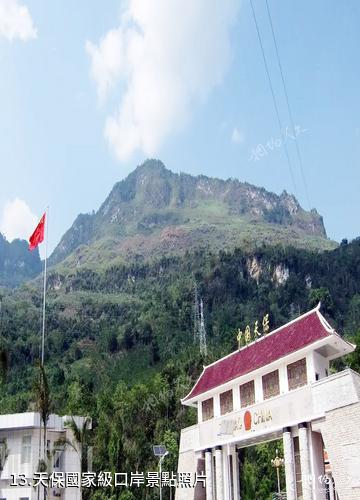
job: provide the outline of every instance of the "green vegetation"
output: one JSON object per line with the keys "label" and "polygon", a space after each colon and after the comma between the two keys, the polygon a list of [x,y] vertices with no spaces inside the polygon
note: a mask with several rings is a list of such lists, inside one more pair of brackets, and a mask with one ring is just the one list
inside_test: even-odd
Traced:
{"label": "green vegetation", "polygon": [[[199,250],[181,256],[170,256],[148,262],[139,259],[130,263],[118,262],[106,267],[53,270],[49,276],[48,304],[46,326],[46,372],[54,411],[63,414],[88,415],[93,418],[94,466],[96,470],[125,471],[156,471],[156,462],[152,455],[151,444],[163,442],[172,450],[164,465],[165,470],[175,470],[180,429],[195,422],[195,412],[182,406],[180,402],[201,372],[202,366],[235,349],[237,344],[235,330],[269,313],[271,328],[277,327],[322,301],[322,311],[339,332],[360,343],[360,239],[348,244],[344,242],[335,250],[321,253],[293,248],[263,246],[250,253],[239,249],[228,252],[213,253]],[[34,397],[31,391],[32,381],[39,373],[35,366],[40,346],[41,280],[3,294],[0,346],[9,359],[6,381],[0,385],[1,409],[3,413],[25,411],[34,407]],[[276,477],[268,462],[276,443],[244,451],[244,498],[252,498],[255,490],[257,500],[268,500],[276,487]],[[209,355],[204,360],[193,342],[193,296],[195,280],[204,302]],[[355,369],[360,369],[360,354],[358,350],[346,360]],[[109,489],[107,498],[120,498],[117,491]],[[145,498],[145,491],[140,488],[133,498]],[[104,498],[102,492],[92,492],[92,498]]]}
{"label": "green vegetation", "polygon": [[[156,471],[157,462],[152,453],[152,444],[163,443],[170,452],[164,462],[164,470],[176,471],[180,429],[196,422],[196,412],[179,404],[201,372],[203,366],[238,348],[235,331],[269,313],[271,328],[276,328],[322,301],[322,310],[340,332],[360,342],[360,239],[338,245],[327,239],[322,219],[315,210],[306,213],[293,196],[284,192],[279,196],[235,179],[223,180],[169,172],[160,161],[148,160],[115,186],[99,210],[90,214],[80,214],[61,240],[50,259],[47,301],[45,369],[39,364],[42,294],[41,278],[28,282],[40,273],[41,265],[38,250],[29,254],[26,241],[15,240],[10,245],[0,233],[0,287],[13,288],[27,281],[20,288],[0,291],[0,385],[1,413],[40,410],[44,426],[51,410],[60,414],[90,416],[94,430],[88,431],[88,419],[80,429],[73,420],[68,421],[75,439],[58,444],[72,447],[81,455],[83,471],[87,468],[88,446],[93,445],[93,464],[96,471],[139,472]],[[243,500],[269,500],[276,489],[276,475],[270,463],[281,443],[274,442],[241,451],[242,474],[241,487]],[[203,357],[193,339],[194,283],[204,302],[208,355]],[[90,491],[84,488],[83,497],[129,500],[137,498],[152,500],[159,491],[142,488],[123,491],[111,487]],[[359,349],[346,360],[351,367],[360,370]],[[338,362],[333,368],[341,368],[344,362]]]}
{"label": "green vegetation", "polygon": [[[275,458],[277,448],[279,451],[279,455],[283,457],[283,451],[282,440],[277,440],[269,443],[265,443],[252,447],[240,450],[239,458],[241,471],[240,483],[241,495],[241,500],[269,500],[274,498],[272,493],[277,492],[277,488],[274,481],[276,474],[275,469],[272,467],[271,460]],[[285,491],[285,478],[284,467],[280,467],[280,485],[281,491]]]}

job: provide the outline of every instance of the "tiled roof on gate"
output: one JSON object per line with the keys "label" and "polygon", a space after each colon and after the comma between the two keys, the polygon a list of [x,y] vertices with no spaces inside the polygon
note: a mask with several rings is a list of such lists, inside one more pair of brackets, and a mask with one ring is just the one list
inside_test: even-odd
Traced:
{"label": "tiled roof on gate", "polygon": [[204,369],[197,382],[189,394],[185,397],[183,401],[189,400],[216,387],[271,363],[283,357],[307,346],[321,339],[331,335],[332,330],[319,311],[317,306],[317,308],[301,316],[296,319],[254,342],[204,368]]}

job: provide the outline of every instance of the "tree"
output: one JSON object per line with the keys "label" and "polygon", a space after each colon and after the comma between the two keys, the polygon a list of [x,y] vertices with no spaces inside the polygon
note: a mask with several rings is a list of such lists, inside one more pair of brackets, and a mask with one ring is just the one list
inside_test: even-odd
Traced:
{"label": "tree", "polygon": [[351,335],[356,335],[360,330],[360,294],[355,294],[351,299],[349,304],[347,317],[346,318],[346,332]]}
{"label": "tree", "polygon": [[73,416],[72,416],[70,420],[65,422],[65,426],[70,429],[73,435],[73,440],[66,438],[61,438],[56,441],[56,445],[61,445],[70,447],[78,454],[82,473],[88,470],[89,449],[91,441],[91,417],[85,417],[81,426],[78,426]]}
{"label": "tree", "polygon": [[44,455],[46,448],[47,424],[51,411],[52,404],[50,395],[49,386],[45,370],[43,365],[40,361],[38,364],[38,372],[34,382],[35,409],[39,412],[42,425],[44,430],[43,435],[43,449]]}
{"label": "tree", "polygon": [[310,290],[309,295],[309,299],[310,307],[315,307],[321,301],[322,309],[323,311],[329,314],[331,314],[333,310],[333,306],[334,306],[332,297],[328,288],[323,287],[319,288],[315,288]]}
{"label": "tree", "polygon": [[[41,427],[40,427],[39,450],[39,459],[38,470],[44,472],[47,468],[46,453],[47,431],[47,424],[51,411],[52,406],[48,382],[45,370],[43,365],[39,360],[38,366],[38,370],[35,378],[34,385],[35,408],[39,413],[41,422],[43,429],[43,449],[41,454]],[[44,486],[44,499],[46,494]]]}
{"label": "tree", "polygon": [[356,347],[355,351],[348,355],[346,359],[347,361],[348,366],[355,371],[360,372],[360,334],[359,332],[352,342],[356,344],[357,347]]}
{"label": "tree", "polygon": [[[76,422],[73,415],[70,420],[65,422],[65,426],[71,430],[74,439],[63,437],[57,440],[54,444],[55,448],[63,448],[70,447],[76,452],[79,458],[80,466],[80,474],[88,470],[89,453],[91,440],[91,417],[85,417],[80,427]],[[80,484],[80,495],[82,498],[82,490]]]}
{"label": "tree", "polygon": [[1,474],[4,468],[8,455],[8,453],[7,440],[3,438],[0,442],[0,480],[1,478]]}
{"label": "tree", "polygon": [[9,365],[9,361],[8,352],[5,348],[1,348],[0,351],[0,378],[4,384],[5,380],[6,381]]}

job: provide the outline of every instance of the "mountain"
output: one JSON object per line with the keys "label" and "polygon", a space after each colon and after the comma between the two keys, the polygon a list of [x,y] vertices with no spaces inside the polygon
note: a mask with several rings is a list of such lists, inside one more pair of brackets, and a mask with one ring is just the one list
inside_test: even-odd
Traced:
{"label": "mountain", "polygon": [[[94,471],[115,470],[157,470],[150,443],[162,442],[171,453],[167,470],[176,471],[179,430],[196,422],[196,410],[183,408],[180,401],[189,391],[205,365],[237,349],[237,328],[245,328],[269,313],[271,331],[321,302],[322,312],[340,334],[347,334],[350,341],[360,344],[360,334],[356,340],[351,336],[360,330],[360,239],[348,244],[344,241],[333,251],[318,252],[281,246],[265,246],[249,253],[240,248],[233,251],[216,253],[196,252],[144,262],[137,261],[92,269],[81,266],[65,276],[50,271],[47,300],[45,364],[54,412],[64,415],[90,415],[95,423],[92,434]],[[10,362],[6,382],[0,384],[1,413],[13,413],[34,409],[34,397],[31,392],[34,378],[38,376],[35,363],[38,358],[41,341],[39,330],[42,302],[42,284],[34,280],[25,286],[3,293],[0,344],[8,352]],[[264,475],[264,457],[267,448],[262,446],[259,457],[252,455],[252,462],[239,481],[251,494],[242,498],[268,500],[277,486],[268,480],[275,475],[268,472],[259,495],[248,487]],[[200,355],[198,343],[194,343],[194,285],[203,302],[208,353],[205,358]],[[148,490],[128,498],[101,488],[91,494],[90,499],[149,499]],[[331,371],[347,364],[356,370],[360,369],[360,348],[341,365],[332,364]],[[272,448],[266,456],[275,456]]]}
{"label": "mountain", "polygon": [[[286,194],[278,196],[237,181],[227,181],[171,174],[161,164],[151,164],[140,167],[117,185],[96,214],[80,216],[62,240],[63,246],[58,265],[49,271],[46,311],[45,366],[53,411],[63,415],[90,415],[94,421],[92,437],[94,471],[113,470],[154,470],[157,466],[149,443],[161,442],[170,450],[167,470],[176,471],[180,429],[196,423],[196,409],[185,409],[180,402],[201,373],[203,366],[236,349],[238,327],[242,329],[269,314],[270,328],[274,329],[313,307],[320,301],[327,320],[352,341],[360,326],[360,238],[348,244],[345,240],[333,250],[315,253],[311,249],[333,244],[326,239],[321,217],[314,212],[304,212],[293,197]],[[33,409],[38,396],[30,390],[38,376],[36,365],[41,344],[39,329],[42,307],[42,282],[34,280],[21,287],[2,291],[0,346],[8,354],[9,364],[6,380],[0,383],[1,413],[15,413]],[[83,259],[84,262],[106,261],[104,256],[117,256],[133,235],[143,238],[145,249],[154,249],[148,245],[165,230],[182,226],[195,238],[205,224],[214,226],[209,245],[217,241],[214,235],[230,238],[229,232],[238,229],[239,242],[243,228],[250,232],[258,224],[275,240],[273,232],[298,243],[302,237],[310,249],[281,245],[261,245],[253,249],[241,247],[218,252],[216,247],[203,252],[193,248],[181,255],[176,244],[167,251],[174,254],[152,259],[113,260],[110,265],[68,267]],[[240,480],[242,497],[267,500],[276,487],[274,475],[269,471],[264,475],[264,456],[268,464],[279,443],[262,446],[259,455],[249,454]],[[202,300],[208,352],[204,358],[194,337],[194,290]],[[89,493],[89,499],[110,498],[124,500],[124,495],[100,488]],[[360,348],[343,362],[355,369],[360,369]],[[132,498],[143,499],[150,498],[144,488]],[[262,495],[249,488],[263,476],[266,480],[256,486]],[[270,211],[282,215],[276,222],[268,220]],[[171,224],[159,216],[169,212],[172,218]],[[223,246],[237,241],[226,239]],[[331,370],[344,366],[333,364]]]}
{"label": "mountain", "polygon": [[23,282],[33,278],[41,271],[41,262],[38,249],[34,250],[33,252],[29,252],[28,248],[28,244],[25,240],[15,239],[11,243],[7,241],[5,237],[0,232],[0,287],[13,287],[18,285]]}
{"label": "mountain", "polygon": [[200,175],[177,174],[170,171],[158,160],[148,160],[116,185],[98,211],[92,214],[80,214],[71,227],[64,235],[50,258],[50,264],[57,264],[67,258],[66,265],[71,267],[83,264],[95,264],[140,255],[146,258],[167,254],[182,253],[197,247],[207,247],[213,250],[230,249],[242,245],[250,248],[263,243],[280,243],[320,250],[335,248],[336,244],[327,238],[322,218],[314,209],[309,212],[303,210],[295,197],[284,191],[280,196],[236,179],[223,180]]}

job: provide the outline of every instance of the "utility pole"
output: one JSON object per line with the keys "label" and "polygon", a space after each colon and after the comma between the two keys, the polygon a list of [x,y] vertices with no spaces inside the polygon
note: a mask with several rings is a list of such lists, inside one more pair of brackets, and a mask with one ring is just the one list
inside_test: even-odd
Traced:
{"label": "utility pole", "polygon": [[160,500],[162,500],[162,462],[164,459],[169,453],[167,450],[160,458],[159,463],[159,477],[160,475],[159,482],[159,496]]}
{"label": "utility pole", "polygon": [[206,333],[204,315],[204,307],[202,298],[199,294],[196,281],[195,283],[194,290],[194,343],[199,342],[200,349],[200,353],[205,356],[207,355],[207,348]]}
{"label": "utility pole", "polygon": [[196,343],[199,335],[199,327],[200,323],[199,310],[199,304],[198,291],[197,284],[195,281],[194,292],[194,343]]}
{"label": "utility pole", "polygon": [[200,340],[200,353],[204,355],[205,356],[207,355],[207,351],[206,334],[204,318],[203,305],[203,301],[201,297],[200,302],[200,330],[199,334]]}
{"label": "utility pole", "polygon": [[[164,445],[154,445],[153,448],[153,452],[155,456],[155,457],[159,457],[159,496],[160,500],[162,500],[162,463],[164,459],[169,453]],[[170,487],[170,492],[171,490],[171,485]]]}

